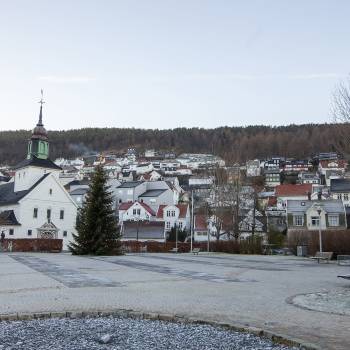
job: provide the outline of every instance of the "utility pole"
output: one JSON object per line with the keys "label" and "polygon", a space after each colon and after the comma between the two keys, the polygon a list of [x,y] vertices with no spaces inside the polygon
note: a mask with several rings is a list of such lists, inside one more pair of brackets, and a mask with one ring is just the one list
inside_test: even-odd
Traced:
{"label": "utility pole", "polygon": [[191,243],[190,250],[192,253],[193,249],[193,241],[194,225],[194,199],[193,190],[192,188],[191,195]]}

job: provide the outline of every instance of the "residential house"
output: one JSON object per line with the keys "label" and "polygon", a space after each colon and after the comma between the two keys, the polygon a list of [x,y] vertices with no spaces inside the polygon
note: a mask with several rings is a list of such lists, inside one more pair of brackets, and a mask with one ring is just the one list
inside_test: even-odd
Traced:
{"label": "residential house", "polygon": [[281,184],[281,179],[280,172],[279,168],[272,168],[264,171],[265,179],[265,185],[268,187],[275,187]]}
{"label": "residential house", "polygon": [[318,230],[333,230],[346,229],[346,214],[344,206],[341,200],[336,200],[332,199],[330,200],[319,201],[301,200],[288,200],[286,209],[287,211],[287,217],[288,233],[296,231],[302,231],[309,230],[307,231]]}
{"label": "residential house", "polygon": [[129,221],[155,221],[155,217],[156,215],[155,211],[146,204],[142,202],[129,202],[127,203],[122,203],[118,208],[119,222],[122,226],[124,222]]}
{"label": "residential house", "polygon": [[254,231],[254,234],[264,236],[266,232],[266,218],[260,211],[252,209],[251,209],[247,211],[246,210],[243,216],[242,214],[239,224],[240,238],[245,239],[251,236]]}
{"label": "residential house", "polygon": [[298,176],[299,182],[302,184],[309,184],[320,185],[321,183],[321,179],[319,175],[315,173],[303,172],[302,172],[298,174]]}
{"label": "residential house", "polygon": [[297,172],[307,172],[312,166],[311,162],[307,160],[296,160],[292,159],[290,160],[286,160],[283,165],[283,168],[286,173]]}
{"label": "residential house", "polygon": [[312,189],[312,185],[310,184],[295,184],[297,185],[289,184],[284,184],[286,185],[282,185],[276,186],[275,191],[275,195],[277,199],[277,209],[284,209],[286,208],[287,200],[307,200],[311,198]]}
{"label": "residential house", "polygon": [[201,214],[196,214],[198,215],[194,215],[194,222],[193,237],[193,241],[198,242],[208,241],[208,233],[210,241],[212,241],[216,240],[215,231],[212,225],[212,223],[210,219],[205,215]]}
{"label": "residential house", "polygon": [[332,198],[335,199],[341,199],[345,207],[349,207],[350,205],[350,179],[345,179],[342,178],[338,179],[332,179],[330,183],[330,193]]}
{"label": "residential house", "polygon": [[319,173],[323,176],[325,180],[325,184],[330,187],[330,183],[331,179],[339,178],[343,177],[347,167],[347,163],[346,161],[342,159],[337,159],[339,160],[321,160],[319,163],[318,169]]}
{"label": "residential house", "polygon": [[254,160],[250,160],[246,162],[246,173],[247,177],[253,177],[260,176],[261,174],[260,160],[256,159]]}
{"label": "residential house", "polygon": [[169,231],[176,226],[181,230],[186,230],[188,233],[190,230],[190,212],[188,204],[179,204],[175,205],[160,205],[157,212],[157,220],[165,222],[165,231]]}

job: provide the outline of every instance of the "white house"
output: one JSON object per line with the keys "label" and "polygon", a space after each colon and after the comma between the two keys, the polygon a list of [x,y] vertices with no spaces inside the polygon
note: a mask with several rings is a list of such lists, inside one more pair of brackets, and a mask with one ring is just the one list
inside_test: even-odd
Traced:
{"label": "white house", "polygon": [[42,122],[42,104],[41,104],[38,124],[36,126],[28,143],[28,149],[27,158],[15,167],[15,174],[14,181],[0,185],[0,211],[2,217],[7,217],[7,220],[3,220],[0,229],[5,232],[5,237],[12,238],[58,238],[63,239],[63,249],[67,249],[68,242],[72,240],[72,235],[75,231],[75,227],[77,210],[77,206],[71,197],[59,181],[59,174],[62,169],[48,158],[49,152],[49,144],[46,131]]}
{"label": "white house", "polygon": [[127,203],[123,203],[119,206],[118,210],[119,218],[119,223],[121,224],[126,221],[150,221],[155,220],[155,216],[156,214],[147,204],[140,202],[131,202]]}
{"label": "white house", "polygon": [[170,231],[175,225],[181,230],[185,230],[190,231],[190,212],[188,204],[178,204],[176,205],[160,205],[157,212],[157,220],[165,222],[165,230]]}

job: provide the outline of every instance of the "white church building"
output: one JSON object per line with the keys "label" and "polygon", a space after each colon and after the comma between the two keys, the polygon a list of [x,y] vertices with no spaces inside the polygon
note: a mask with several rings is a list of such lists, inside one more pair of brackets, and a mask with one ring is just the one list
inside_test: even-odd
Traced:
{"label": "white church building", "polygon": [[56,238],[63,239],[63,249],[66,250],[69,242],[73,240],[72,233],[75,233],[75,227],[77,211],[77,206],[69,194],[61,184],[59,180],[59,174],[62,169],[49,159],[49,145],[47,132],[42,123],[42,106],[43,102],[41,98],[41,103],[38,123],[34,129],[31,138],[28,143],[28,150],[26,159],[15,167],[15,176],[10,182],[0,185],[0,233],[4,233],[6,238]]}

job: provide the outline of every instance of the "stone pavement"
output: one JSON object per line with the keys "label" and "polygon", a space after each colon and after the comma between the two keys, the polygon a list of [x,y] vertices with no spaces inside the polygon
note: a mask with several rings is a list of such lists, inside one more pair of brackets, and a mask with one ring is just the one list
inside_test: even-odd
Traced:
{"label": "stone pavement", "polygon": [[[204,320],[225,322],[244,327],[252,326],[317,345],[322,349],[343,350],[350,349],[350,317],[348,312],[342,312],[341,307],[333,307],[329,300],[334,295],[347,295],[350,290],[350,281],[339,279],[336,275],[350,273],[349,266],[339,266],[333,263],[321,264],[301,258],[292,257],[214,254],[200,253],[197,257],[190,254],[151,254],[129,255],[117,257],[79,257],[68,254],[2,253],[0,257],[0,315],[19,313],[77,311],[99,311],[119,309],[131,309],[137,311],[172,314]],[[314,306],[314,298],[309,297],[314,294],[325,296],[329,295],[327,304],[320,308]],[[344,308],[349,304],[343,302]]]}

